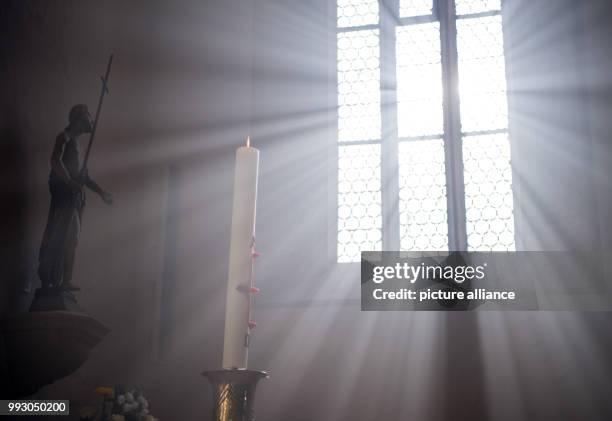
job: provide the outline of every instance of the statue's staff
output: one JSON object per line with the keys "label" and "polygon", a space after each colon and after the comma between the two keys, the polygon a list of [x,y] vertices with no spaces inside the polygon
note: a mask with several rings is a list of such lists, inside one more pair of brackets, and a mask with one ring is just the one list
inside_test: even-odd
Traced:
{"label": "statue's staff", "polygon": [[107,87],[112,64],[113,60],[113,54],[111,54],[108,62],[105,75],[101,76],[102,84],[101,92],[93,125],[87,149],[86,150],[82,167],[80,171],[80,182],[83,183],[85,179],[87,168],[88,161],[95,136],[103,102],[105,95],[109,92]]}

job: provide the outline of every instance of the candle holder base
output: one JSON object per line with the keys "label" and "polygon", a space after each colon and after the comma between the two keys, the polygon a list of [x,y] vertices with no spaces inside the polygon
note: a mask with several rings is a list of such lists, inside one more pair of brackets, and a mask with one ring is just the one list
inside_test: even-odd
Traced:
{"label": "candle holder base", "polygon": [[254,405],[255,397],[255,390],[259,380],[269,377],[267,373],[263,371],[236,368],[234,369],[227,369],[207,371],[202,373],[211,383],[213,390],[213,421],[255,421]]}

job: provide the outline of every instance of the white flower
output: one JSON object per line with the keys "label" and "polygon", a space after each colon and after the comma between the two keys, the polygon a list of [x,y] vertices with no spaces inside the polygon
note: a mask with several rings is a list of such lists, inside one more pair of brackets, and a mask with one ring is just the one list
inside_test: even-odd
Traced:
{"label": "white flower", "polygon": [[124,395],[119,395],[117,398],[117,402],[119,405],[123,405],[126,399]]}
{"label": "white flower", "polygon": [[141,395],[137,398],[137,402],[144,408],[148,408],[148,402],[145,397]]}
{"label": "white flower", "polygon": [[132,393],[128,392],[127,392],[125,396],[126,396],[126,398],[127,402],[132,403],[130,402],[134,402],[134,397]]}
{"label": "white flower", "polygon": [[138,409],[138,404],[134,402],[132,403],[128,403],[130,402],[123,404],[123,412],[129,412]]}

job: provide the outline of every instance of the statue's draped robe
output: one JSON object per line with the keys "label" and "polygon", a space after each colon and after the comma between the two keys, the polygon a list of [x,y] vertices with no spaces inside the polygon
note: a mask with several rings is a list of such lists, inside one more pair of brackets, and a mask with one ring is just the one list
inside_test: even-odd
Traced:
{"label": "statue's draped robe", "polygon": [[[72,269],[80,228],[80,219],[85,203],[85,197],[83,192],[79,193],[73,191],[66,182],[56,175],[52,169],[49,178],[49,187],[51,195],[51,200],[47,223],[39,253],[39,275],[43,286],[59,286],[63,283],[71,280]],[[63,148],[61,160],[70,177],[76,181],[79,179],[79,149],[77,139],[71,139],[63,132],[58,135],[56,142],[63,142]]]}

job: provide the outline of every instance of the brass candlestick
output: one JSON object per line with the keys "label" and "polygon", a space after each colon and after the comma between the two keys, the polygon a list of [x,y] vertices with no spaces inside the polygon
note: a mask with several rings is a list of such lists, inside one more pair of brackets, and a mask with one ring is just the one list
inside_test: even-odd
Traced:
{"label": "brass candlestick", "polygon": [[255,421],[254,403],[256,387],[260,379],[269,377],[267,373],[263,371],[233,368],[235,369],[227,369],[208,371],[201,373],[210,381],[213,391],[213,421]]}

